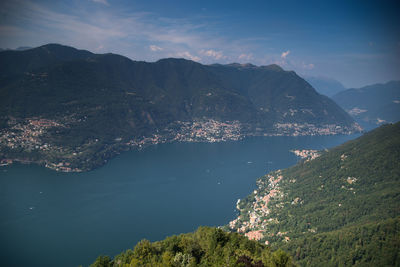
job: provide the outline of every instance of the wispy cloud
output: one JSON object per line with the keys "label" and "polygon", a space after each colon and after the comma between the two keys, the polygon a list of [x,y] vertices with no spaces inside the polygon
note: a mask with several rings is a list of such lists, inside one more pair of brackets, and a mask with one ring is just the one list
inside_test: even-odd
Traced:
{"label": "wispy cloud", "polygon": [[23,35],[25,33],[20,27],[14,26],[4,26],[0,25],[0,36],[7,37],[7,38],[11,38]]}
{"label": "wispy cloud", "polygon": [[[345,81],[372,79],[378,77],[392,77],[389,79],[399,79],[399,40],[397,36],[398,27],[393,26],[386,38],[374,32],[374,20],[366,21],[355,19],[360,24],[356,27],[350,27],[337,32],[322,31],[318,22],[321,16],[309,17],[317,23],[311,23],[302,16],[295,18],[284,13],[267,16],[254,14],[238,16],[236,11],[240,11],[241,5],[236,5],[229,10],[209,6],[203,10],[197,5],[186,3],[181,6],[183,12],[177,13],[173,4],[160,8],[155,8],[151,0],[139,4],[135,1],[93,0],[58,1],[38,0],[2,0],[0,4],[0,47],[15,48],[19,46],[36,46],[48,43],[59,43],[93,51],[100,53],[113,52],[138,60],[153,61],[169,56],[179,56],[200,61],[206,64],[218,62],[223,63],[238,62],[259,65],[278,63],[286,69],[324,74],[330,71],[327,75],[334,76],[341,75]],[[352,45],[344,47],[334,40],[349,40]],[[338,28],[336,22],[345,23],[339,16],[337,21],[332,21],[330,29]],[[296,46],[296,54],[288,48]],[[275,23],[279,18],[286,23]],[[350,74],[354,72],[363,73],[358,75]],[[257,27],[262,23],[267,27]],[[260,10],[258,6],[251,7]]]}
{"label": "wispy cloud", "polygon": [[[56,9],[42,3],[28,0],[17,0],[8,2],[4,11],[20,23],[0,24],[0,46],[5,46],[4,43],[17,40],[16,35],[25,42],[17,45],[39,45],[56,42],[98,52],[115,52],[139,60],[157,60],[161,57],[175,55],[207,63],[217,60],[221,62],[235,61],[251,41],[244,39],[230,40],[216,33],[211,33],[205,30],[208,26],[203,17],[197,21],[194,17],[186,18],[166,18],[150,12],[139,12],[125,9],[116,5],[106,9],[80,8],[85,2],[74,2],[75,6]],[[89,0],[104,4],[110,3],[102,0]],[[224,47],[224,52],[211,48],[213,47]]]}
{"label": "wispy cloud", "polygon": [[[5,5],[5,12],[12,15],[16,21],[0,24],[0,47],[13,47],[5,42],[9,40],[25,40],[24,44],[19,42],[18,46],[25,45],[33,46],[48,43],[60,43],[100,53],[109,52],[118,53],[136,60],[154,61],[166,57],[175,57],[184,58],[206,64],[218,62],[223,63],[239,62],[260,65],[276,63],[288,69],[310,71],[314,69],[314,64],[305,63],[299,58],[288,59],[291,50],[282,52],[274,51],[267,46],[261,46],[257,43],[265,43],[269,40],[262,38],[242,38],[230,39],[226,36],[207,31],[209,20],[188,18],[165,18],[149,12],[126,10],[115,5],[105,9],[100,6],[96,8],[91,7],[79,8],[84,2],[74,2],[76,6],[55,9],[49,6],[28,0],[16,0]],[[224,49],[215,49],[223,46]]]}
{"label": "wispy cloud", "polygon": [[189,52],[187,51],[183,51],[185,52],[178,52],[173,55],[180,58],[184,58],[199,62],[200,60],[201,62],[201,58],[197,56],[193,55]]}
{"label": "wispy cloud", "polygon": [[[94,14],[79,10],[74,13],[55,11],[44,6],[30,1],[18,0],[3,6],[5,13],[10,14],[16,22],[12,21],[4,23],[9,27],[15,27],[17,33],[25,36],[24,40],[36,44],[42,44],[50,42],[54,42],[72,45],[83,48],[90,49],[94,49],[103,43],[105,47],[111,39],[125,38],[127,34],[117,21],[111,19],[105,14],[100,13]],[[5,36],[0,35],[0,39]]]}
{"label": "wispy cloud", "polygon": [[103,4],[108,6],[109,4],[107,0],[90,0],[93,2]]}
{"label": "wispy cloud", "polygon": [[244,54],[240,54],[238,57],[239,60],[241,61],[245,60],[245,61],[247,60],[248,61],[253,59],[253,54],[249,53],[251,54],[247,54],[243,53]]}
{"label": "wispy cloud", "polygon": [[281,57],[282,59],[286,59],[286,57],[290,54],[290,50],[286,50],[288,51],[282,52]]}
{"label": "wispy cloud", "polygon": [[149,49],[154,52],[162,51],[164,49],[156,45],[151,45],[150,44]]}
{"label": "wispy cloud", "polygon": [[201,54],[208,57],[211,57],[217,60],[222,59],[227,57],[223,55],[222,51],[216,51],[211,49],[209,50],[201,50],[200,53]]}

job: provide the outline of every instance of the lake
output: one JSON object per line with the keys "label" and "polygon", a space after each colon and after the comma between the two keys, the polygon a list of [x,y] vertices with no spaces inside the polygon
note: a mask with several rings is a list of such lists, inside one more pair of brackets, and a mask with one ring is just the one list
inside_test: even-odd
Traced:
{"label": "lake", "polygon": [[17,164],[0,168],[0,254],[2,266],[86,266],[91,263],[101,254],[113,256],[133,246],[139,241],[144,238],[154,241],[163,239],[170,235],[193,231],[200,225],[217,226],[226,224],[237,215],[235,208],[237,199],[245,197],[255,189],[255,180],[269,171],[289,167],[297,162],[298,158],[288,150],[295,149],[322,149],[334,146],[356,137],[351,136],[289,137],[265,137],[249,138],[242,141],[218,143],[175,143],[152,146],[140,151],[132,151],[121,154],[99,169],[84,173],[58,173],[40,166]]}

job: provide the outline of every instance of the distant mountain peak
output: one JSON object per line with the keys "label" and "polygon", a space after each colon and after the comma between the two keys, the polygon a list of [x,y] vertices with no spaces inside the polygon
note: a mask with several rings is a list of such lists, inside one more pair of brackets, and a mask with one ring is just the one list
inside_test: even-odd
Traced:
{"label": "distant mountain peak", "polygon": [[276,64],[271,64],[269,65],[261,66],[262,68],[275,71],[284,71],[284,69],[278,65]]}
{"label": "distant mountain peak", "polygon": [[164,58],[160,59],[157,61],[155,62],[157,63],[174,62],[192,62],[197,64],[201,64],[197,62],[189,59],[184,58],[180,58],[170,57],[168,58]]}
{"label": "distant mountain peak", "polygon": [[257,66],[250,63],[231,63],[229,64],[226,65],[228,66],[236,67],[241,68],[257,68]]}
{"label": "distant mountain peak", "polygon": [[90,54],[94,54],[86,50],[80,49],[75,48],[70,46],[54,43],[50,43],[48,44],[47,44],[40,46],[39,47],[30,49],[30,50],[34,49],[38,49],[50,52],[59,54],[65,52],[73,52],[71,51],[78,52],[82,52]]}
{"label": "distant mountain peak", "polygon": [[321,94],[331,97],[336,94],[342,91],[346,90],[342,83],[332,78],[323,76],[304,76],[304,79],[313,86],[316,90],[318,92]]}

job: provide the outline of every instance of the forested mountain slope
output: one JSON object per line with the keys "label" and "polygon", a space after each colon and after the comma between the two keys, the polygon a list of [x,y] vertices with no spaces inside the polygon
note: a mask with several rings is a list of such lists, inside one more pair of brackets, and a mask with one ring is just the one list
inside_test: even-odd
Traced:
{"label": "forested mountain slope", "polygon": [[20,51],[0,51],[0,58],[0,160],[31,162],[36,162],[57,170],[68,171],[88,170],[101,165],[114,155],[124,150],[162,142],[183,141],[206,141],[210,142],[239,139],[249,135],[306,135],[348,133],[360,130],[351,117],[331,100],[318,94],[308,83],[291,71],[286,71],[275,65],[258,67],[251,65],[204,65],[184,59],[163,59],[153,63],[133,61],[123,56],[112,54],[94,54],[90,52],[56,44],[50,44],[36,48]]}
{"label": "forested mountain slope", "polygon": [[282,247],[289,250],[296,260],[303,265],[311,266],[332,265],[330,266],[345,265],[394,266],[400,264],[400,241],[399,234],[400,218],[400,123],[383,126],[360,137],[330,150],[321,152],[320,156],[312,160],[303,160],[293,167],[272,172],[257,181],[258,188],[246,198],[239,201],[237,206],[240,212],[240,216],[226,227],[234,231],[245,233],[248,237],[269,243],[273,247]]}

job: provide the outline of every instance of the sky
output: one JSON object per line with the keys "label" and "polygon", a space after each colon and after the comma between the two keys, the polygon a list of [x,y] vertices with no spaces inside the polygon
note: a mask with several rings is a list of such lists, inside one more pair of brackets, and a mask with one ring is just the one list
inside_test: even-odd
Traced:
{"label": "sky", "polygon": [[256,65],[278,64],[286,70],[293,70],[301,76],[317,76],[333,78],[343,83],[345,87],[357,87],[400,79],[400,8],[396,1],[380,0],[373,1],[367,0],[322,0],[318,1],[290,0],[271,1],[243,0],[204,0],[200,1],[188,0],[70,0],[66,1],[48,0],[0,0],[0,47],[13,49],[23,46],[35,47],[50,43],[57,43],[67,45],[97,53],[114,53],[123,55],[135,60],[153,62],[165,57],[176,57],[189,59],[205,64],[222,63],[250,63]]}

